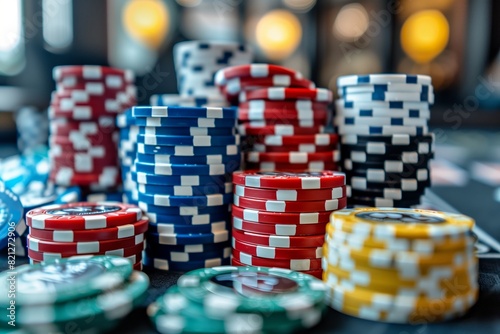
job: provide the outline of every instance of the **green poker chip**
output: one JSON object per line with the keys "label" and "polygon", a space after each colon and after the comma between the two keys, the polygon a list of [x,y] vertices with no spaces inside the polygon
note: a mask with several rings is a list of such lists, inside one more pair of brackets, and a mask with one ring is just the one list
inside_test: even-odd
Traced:
{"label": "green poker chip", "polygon": [[90,330],[93,328],[107,329],[116,322],[128,315],[142,300],[149,286],[149,279],[147,275],[138,271],[134,271],[127,282],[119,288],[114,290],[105,292],[99,295],[66,302],[53,305],[38,305],[26,306],[17,310],[16,318],[18,323],[24,328],[30,329],[42,326],[57,329],[66,333],[67,329],[61,330],[69,326],[82,330]]}
{"label": "green poker chip", "polygon": [[311,308],[294,314],[287,314],[279,312],[274,314],[236,313],[226,314],[222,317],[218,314],[217,310],[207,310],[200,304],[192,302],[180,292],[178,286],[173,286],[162,296],[154,303],[148,307],[148,314],[157,329],[160,333],[205,333],[209,334],[224,333],[289,333],[316,325],[321,319],[325,309],[324,303],[322,303]]}
{"label": "green poker chip", "polygon": [[285,269],[276,268],[224,266],[220,267],[206,268],[192,271],[181,276],[177,282],[180,293],[192,301],[203,305],[205,310],[212,310],[221,317],[229,314],[240,313],[263,314],[273,314],[284,313],[292,319],[294,315],[324,303],[325,295],[325,286],[322,281],[306,274]]}
{"label": "green poker chip", "polygon": [[[44,305],[74,300],[90,296],[94,296],[113,289],[120,286],[127,281],[133,270],[132,265],[128,259],[115,256],[90,256],[78,256],[57,260],[53,262],[22,266],[16,269],[16,273],[6,271],[0,274],[0,305],[7,306],[12,302],[12,296],[10,292],[15,291],[15,302],[18,307],[23,307],[29,305]],[[17,285],[13,291],[13,281]],[[11,279],[14,275],[16,279]]]}

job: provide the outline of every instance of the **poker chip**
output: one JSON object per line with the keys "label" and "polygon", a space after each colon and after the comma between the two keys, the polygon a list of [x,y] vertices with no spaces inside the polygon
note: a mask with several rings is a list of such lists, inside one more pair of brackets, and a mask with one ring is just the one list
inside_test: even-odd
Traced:
{"label": "poker chip", "polygon": [[331,188],[342,187],[345,183],[345,175],[339,172],[327,171],[315,173],[293,173],[279,172],[275,173],[269,172],[260,173],[258,172],[249,171],[245,172],[233,172],[233,183],[239,185],[258,188],[283,189],[312,189]]}
{"label": "poker chip", "polygon": [[413,118],[409,117],[405,118],[401,117],[373,117],[369,118],[365,117],[346,116],[344,115],[335,117],[336,124],[351,125],[361,125],[384,126],[426,126],[428,122],[428,119],[422,118]]}
{"label": "poker chip", "polygon": [[241,231],[235,228],[232,232],[233,238],[242,241],[252,244],[257,245],[267,246],[281,248],[308,247],[321,247],[324,242],[324,236],[320,234],[319,235],[301,236],[288,236],[266,235],[251,232]]}
{"label": "poker chip", "polygon": [[158,155],[189,156],[194,156],[201,155],[199,156],[216,155],[236,155],[240,153],[240,149],[238,145],[212,146],[208,147],[198,146],[163,146],[147,145],[143,143],[137,143],[137,152],[141,154]]}
{"label": "poker chip", "polygon": [[271,119],[295,120],[302,121],[316,120],[325,122],[328,118],[329,114],[326,108],[303,111],[287,110],[283,108],[276,109],[272,109],[266,108],[265,110],[253,109],[247,109],[239,108],[238,115],[240,120],[245,121],[257,121]]}
{"label": "poker chip", "polygon": [[258,100],[262,99],[269,100],[298,100],[302,99],[320,102],[325,102],[327,103],[332,102],[332,93],[330,90],[323,88],[290,88],[272,87],[270,88],[259,89],[248,91],[243,91],[239,97],[240,101],[244,102],[252,100]]}
{"label": "poker chip", "polygon": [[149,117],[156,118],[196,118],[219,119],[236,119],[237,115],[237,108],[209,107],[188,107],[184,106],[180,107],[174,106],[136,106],[132,108],[132,116],[138,118],[140,117],[145,118]]}
{"label": "poker chip", "polygon": [[203,186],[206,184],[210,185],[215,184],[224,184],[227,180],[226,175],[161,175],[151,174],[140,172],[132,172],[132,179],[139,184],[153,185],[178,186]]}
{"label": "poker chip", "polygon": [[305,79],[296,78],[293,76],[281,74],[277,74],[275,75],[271,75],[267,77],[261,78],[252,78],[238,77],[228,80],[224,87],[224,93],[229,96],[237,96],[242,90],[247,89],[252,89],[255,87],[292,87],[315,88],[315,84],[309,80]]}
{"label": "poker chip", "polygon": [[207,213],[198,215],[173,215],[163,214],[152,212],[148,212],[147,215],[151,223],[156,224],[163,221],[167,222],[176,226],[183,225],[205,225],[210,224],[215,222],[226,221],[228,216],[226,212]]}
{"label": "poker chip", "polygon": [[392,82],[388,84],[369,84],[349,85],[341,86],[338,90],[339,96],[347,94],[365,93],[384,92],[426,92],[433,91],[432,85],[418,84],[412,84],[404,83]]}
{"label": "poker chip", "polygon": [[298,236],[303,235],[307,236],[312,235],[321,235],[325,230],[326,223],[306,224],[301,225],[299,224],[285,224],[287,223],[279,224],[247,221],[236,217],[236,213],[233,217],[233,228],[247,232],[271,235],[282,236]]}
{"label": "poker chip", "polygon": [[230,155],[220,154],[203,155],[191,156],[180,156],[164,154],[143,154],[139,153],[137,156],[137,162],[151,163],[156,164],[188,164],[188,163],[205,165],[220,164],[227,164],[234,163],[239,164],[241,157],[239,153]]}
{"label": "poker chip", "polygon": [[302,202],[290,201],[264,200],[244,197],[243,197],[234,194],[233,200],[234,204],[243,208],[245,208],[275,212],[298,212],[321,211],[332,211],[345,207],[346,203],[343,199],[336,199],[313,201],[300,201]]}
{"label": "poker chip", "polygon": [[246,161],[255,163],[262,162],[269,162],[288,163],[292,165],[299,163],[306,163],[312,161],[336,162],[340,160],[340,155],[338,151],[333,151],[331,152],[305,153],[306,152],[277,152],[273,153],[261,152],[250,152],[245,154]]}
{"label": "poker chip", "polygon": [[255,136],[264,135],[307,135],[321,133],[325,132],[325,126],[320,126],[302,127],[290,125],[261,125],[263,126],[248,124],[250,123],[245,123],[238,126],[238,130],[241,135],[251,135]]}
{"label": "poker chip", "polygon": [[299,271],[321,270],[321,260],[317,259],[296,259],[284,260],[274,259],[272,260],[263,258],[255,257],[249,254],[244,253],[234,249],[232,253],[233,259],[239,262],[244,265],[259,267],[280,268],[288,269],[292,270]]}
{"label": "poker chip", "polygon": [[314,135],[303,135],[285,136],[273,135],[263,136],[262,138],[258,138],[256,142],[271,146],[293,145],[308,144],[313,144],[319,146],[328,146],[336,144],[338,141],[338,136],[335,134],[318,134]]}
{"label": "poker chip", "polygon": [[193,232],[196,233],[207,234],[226,230],[230,230],[230,223],[226,221],[219,221],[217,222],[212,222],[208,224],[204,224],[203,226],[196,226],[185,224],[179,224],[157,223],[150,223],[149,229],[152,233],[163,234],[189,234]]}
{"label": "poker chip", "polygon": [[204,165],[190,164],[153,164],[138,162],[134,163],[135,168],[138,173],[144,173],[162,176],[167,175],[171,176],[178,175],[186,176],[194,175],[192,176],[203,175],[224,175],[230,173],[239,168],[239,163],[231,165],[219,164]]}
{"label": "poker chip", "polygon": [[169,195],[151,194],[139,192],[139,200],[145,203],[153,204],[157,206],[197,206],[201,207],[220,206],[226,204],[230,204],[231,200],[232,194],[216,194],[193,196],[181,196]]}
{"label": "poker chip", "polygon": [[232,183],[228,182],[222,184],[218,184],[214,182],[198,186],[159,186],[152,184],[138,184],[138,191],[142,193],[152,193],[162,195],[185,196],[210,195],[213,194],[224,194],[231,193],[233,189]]}
{"label": "poker chip", "polygon": [[342,87],[347,86],[356,86],[370,84],[381,84],[390,85],[394,83],[400,83],[411,85],[417,84],[422,85],[431,85],[431,77],[424,75],[393,74],[371,74],[367,75],[350,75],[339,77],[337,81],[338,86]]}
{"label": "poker chip", "polygon": [[289,201],[300,201],[323,200],[337,199],[345,196],[345,187],[328,188],[311,190],[307,189],[303,190],[285,189],[268,189],[247,187],[239,185],[235,185],[233,193],[241,197],[247,197],[261,199]]}
{"label": "poker chip", "polygon": [[232,209],[233,218],[238,218],[253,222],[275,224],[309,225],[312,224],[323,224],[329,221],[330,212],[318,212],[296,213],[283,213],[263,211],[241,208],[233,204]]}
{"label": "poker chip", "polygon": [[4,183],[0,180],[0,249],[4,249],[9,243],[9,239],[15,239],[15,235],[16,227],[22,219],[23,215],[23,205],[21,202],[19,197],[11,190],[6,188]]}
{"label": "poker chip", "polygon": [[300,258],[321,258],[322,254],[322,247],[310,248],[281,248],[257,245],[252,244],[241,241],[233,237],[232,242],[232,247],[237,250],[247,253],[251,255],[263,258],[272,259],[281,259]]}
{"label": "poker chip", "polygon": [[339,166],[335,163],[319,161],[311,161],[311,162],[300,164],[277,163],[271,162],[251,163],[247,163],[246,167],[252,170],[259,170],[263,172],[283,171],[294,172],[319,172],[327,170],[337,170]]}
{"label": "poker chip", "polygon": [[426,109],[413,109],[381,108],[366,107],[350,108],[344,108],[340,102],[339,109],[342,109],[342,113],[343,117],[354,117],[360,120],[367,122],[368,120],[382,118],[398,118],[406,120],[411,119],[419,119],[421,120],[426,119],[430,119],[430,110]]}
{"label": "poker chip", "polygon": [[219,71],[218,72],[215,77],[215,81],[217,85],[221,86],[226,84],[228,80],[236,78],[264,78],[275,75],[286,75],[293,78],[298,79],[302,79],[302,75],[300,72],[294,71],[282,66],[277,65],[265,64],[246,64],[248,65],[231,66]]}
{"label": "poker chip", "polygon": [[182,136],[195,136],[228,135],[235,135],[236,133],[234,127],[230,127],[224,128],[223,127],[217,128],[211,128],[189,127],[185,128],[165,127],[140,127],[137,132],[138,134],[147,135],[155,135]]}
{"label": "poker chip", "polygon": [[263,114],[268,110],[273,110],[294,111],[298,113],[296,114],[311,112],[315,110],[324,110],[328,109],[326,104],[322,102],[317,102],[309,100],[303,99],[293,100],[279,101],[279,102],[262,99],[263,100],[251,100],[246,102],[242,102],[238,105],[240,110],[251,110],[257,113],[259,112]]}
{"label": "poker chip", "polygon": [[343,95],[343,99],[348,102],[365,101],[369,100],[376,101],[387,101],[391,102],[398,101],[423,102],[427,102],[430,104],[434,104],[434,94],[426,91],[427,92],[382,92],[378,92],[368,93],[361,93],[351,94],[353,93]]}
{"label": "poker chip", "polygon": [[159,206],[152,204],[146,203],[142,201],[139,201],[138,206],[147,213],[155,213],[161,215],[193,216],[208,214],[214,214],[222,212],[230,211],[228,205],[212,206],[208,207],[188,206],[169,207],[165,206]]}
{"label": "poker chip", "polygon": [[[310,275],[311,276],[315,278],[320,279],[322,278],[322,270],[311,270],[309,271],[301,271],[301,273]],[[231,259],[231,264],[234,266],[246,266],[246,265],[238,261],[234,258]]]}
{"label": "poker chip", "polygon": [[134,79],[134,75],[132,71],[118,69],[109,67],[97,66],[86,65],[84,66],[60,66],[54,67],[53,72],[53,78],[58,82],[68,77],[73,77],[80,78],[84,80],[95,81],[102,81],[106,76],[110,76],[112,75],[123,79],[128,82],[132,82]]}
{"label": "poker chip", "polygon": [[236,126],[236,119],[203,118],[177,118],[173,119],[162,117],[164,118],[154,117],[147,117],[145,118],[136,118],[134,121],[137,126],[152,127],[198,127],[203,128],[226,127],[232,127]]}
{"label": "poker chip", "polygon": [[290,152],[299,153],[310,153],[329,152],[333,152],[337,151],[337,145],[325,145],[307,144],[285,145],[269,145],[258,143],[254,143],[252,147],[254,152],[265,153],[286,153]]}
{"label": "poker chip", "polygon": [[182,146],[205,147],[214,146],[235,145],[239,145],[240,141],[239,135],[227,136],[160,136],[142,135],[138,134],[137,137],[137,142],[147,145],[172,146]]}
{"label": "poker chip", "polygon": [[186,106],[209,107],[224,107],[229,106],[228,102],[224,97],[220,96],[186,96],[175,94],[153,94],[150,99],[150,104],[153,106]]}
{"label": "poker chip", "polygon": [[150,254],[146,252],[146,256],[143,262],[145,266],[153,268],[160,270],[168,271],[181,272],[187,272],[201,268],[207,268],[221,266],[230,264],[230,257],[224,258],[215,258],[196,261],[183,262],[174,262],[174,261],[161,258],[155,258]]}
{"label": "poker chip", "polygon": [[[331,216],[331,221],[327,227],[323,261],[324,281],[328,286],[327,301],[334,309],[347,314],[370,320],[399,323],[411,323],[423,314],[427,314],[429,305],[440,302],[441,307],[433,312],[433,321],[447,319],[464,314],[476,301],[478,286],[478,265],[471,236],[474,220],[466,216],[435,211],[401,208],[360,208],[336,211]],[[395,307],[402,312],[383,313]],[[458,291],[454,288],[459,283],[463,288]]]}

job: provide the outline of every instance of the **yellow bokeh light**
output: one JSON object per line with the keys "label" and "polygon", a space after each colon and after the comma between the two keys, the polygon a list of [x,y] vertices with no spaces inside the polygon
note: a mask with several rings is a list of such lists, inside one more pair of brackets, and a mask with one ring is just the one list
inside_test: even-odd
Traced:
{"label": "yellow bokeh light", "polygon": [[256,29],[256,42],[265,55],[271,59],[278,60],[284,59],[294,52],[300,43],[302,36],[302,27],[297,17],[288,11],[282,10],[275,10],[268,13],[261,18],[257,24]]}
{"label": "yellow bokeh light", "polygon": [[165,5],[161,0],[131,0],[126,6],[123,13],[123,20],[125,29],[131,37],[148,46],[151,48],[156,49],[162,44],[165,39],[170,23],[170,19],[168,10]]}
{"label": "yellow bokeh light", "polygon": [[401,32],[401,45],[406,54],[417,63],[426,63],[431,61],[444,50],[449,40],[449,25],[447,19],[440,11],[434,10],[420,11],[410,16],[404,23]]}

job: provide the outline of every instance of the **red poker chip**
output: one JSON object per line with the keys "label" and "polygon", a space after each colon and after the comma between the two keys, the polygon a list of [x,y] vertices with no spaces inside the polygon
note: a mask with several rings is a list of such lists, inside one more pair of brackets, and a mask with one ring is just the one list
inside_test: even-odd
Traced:
{"label": "red poker chip", "polygon": [[289,152],[308,153],[329,152],[333,152],[337,150],[338,146],[337,145],[319,146],[312,144],[285,145],[281,146],[268,145],[259,143],[254,143],[252,147],[253,151],[261,153],[285,153]]}
{"label": "red poker chip", "polygon": [[253,126],[247,123],[244,123],[238,126],[238,130],[241,135],[251,135],[255,136],[266,135],[297,135],[316,134],[325,132],[325,126],[318,126],[304,127],[289,125],[279,125],[257,126]]}
{"label": "red poker chip", "polygon": [[301,225],[289,224],[278,224],[254,222],[246,221],[236,217],[233,217],[233,227],[239,230],[248,232],[271,235],[291,236],[312,235],[325,234],[326,228],[327,223],[305,224]]}
{"label": "red poker chip", "polygon": [[283,268],[298,271],[321,270],[321,259],[295,259],[285,260],[271,259],[273,260],[258,257],[233,249],[232,254],[233,259],[240,263],[244,265],[252,266],[273,267]]}
{"label": "red poker chip", "polygon": [[70,92],[74,90],[80,91],[84,91],[91,95],[102,96],[115,96],[119,93],[124,93],[131,96],[135,96],[137,92],[136,86],[132,84],[126,83],[119,77],[115,77],[115,81],[110,80],[98,81],[87,81],[79,79],[75,77],[68,77],[57,83],[56,92],[63,95],[67,92]]}
{"label": "red poker chip", "polygon": [[296,79],[304,79],[301,73],[282,66],[269,64],[244,64],[246,65],[230,66],[218,71],[214,78],[215,83],[220,86],[227,84],[228,80],[235,78],[264,78],[269,77],[275,75],[287,75],[292,77]]}
{"label": "red poker chip", "polygon": [[108,189],[120,185],[122,182],[119,168],[115,166],[104,166],[102,170],[89,173],[80,173],[75,171],[70,167],[62,166],[58,167],[54,165],[48,178],[56,184],[62,186],[84,186],[88,187],[92,190]]}
{"label": "red poker chip", "polygon": [[344,186],[332,188],[318,189],[309,190],[309,189],[304,190],[286,189],[271,189],[248,187],[239,185],[235,185],[233,190],[235,194],[241,197],[247,197],[259,199],[279,200],[290,201],[302,201],[323,200],[336,199],[346,197],[346,187]]}
{"label": "red poker chip", "polygon": [[244,124],[248,124],[248,126],[257,127],[269,126],[280,125],[289,125],[299,127],[325,126],[327,122],[324,120],[312,119],[314,120],[308,120],[286,119],[264,119],[266,120],[254,121],[239,121]]}
{"label": "red poker chip", "polygon": [[[131,262],[136,264],[142,262],[142,257],[143,245],[140,244],[133,247],[126,248],[100,252],[99,253],[85,254],[88,255],[111,255],[123,257],[129,259]],[[54,252],[41,252],[28,249],[28,257],[33,261],[43,262],[46,261],[48,262],[57,259],[66,258],[81,255],[79,254],[73,254],[69,253],[65,254]]]}
{"label": "red poker chip", "polygon": [[251,101],[239,103],[239,108],[246,110],[259,110],[263,111],[268,110],[284,110],[301,112],[304,111],[317,110],[321,110],[328,109],[329,105],[325,102],[316,102],[308,100],[291,100],[281,101],[257,100],[251,100]]}
{"label": "red poker chip", "polygon": [[347,199],[345,198],[327,200],[313,201],[287,201],[265,200],[243,197],[234,194],[234,199],[233,201],[235,205],[244,208],[274,212],[300,212],[323,211],[333,211],[345,208],[347,204]]}
{"label": "red poker chip", "polygon": [[144,233],[148,230],[149,219],[144,219],[132,224],[127,224],[116,227],[114,227],[92,230],[45,230],[33,228],[30,229],[30,235],[40,240],[43,240],[57,242],[80,242],[112,240],[127,238]]}
{"label": "red poker chip", "polygon": [[317,146],[329,146],[338,144],[338,138],[339,138],[337,134],[316,134],[314,135],[297,135],[287,136],[271,135],[259,137],[254,138],[255,142],[269,146],[288,146],[292,145],[313,144]]}
{"label": "red poker chip", "polygon": [[294,172],[298,173],[303,172],[320,172],[328,170],[333,171],[339,170],[339,166],[337,164],[320,161],[311,161],[311,162],[304,164],[275,163],[271,162],[253,163],[246,163],[246,169],[273,172],[279,171],[286,172]]}
{"label": "red poker chip", "polygon": [[332,188],[345,186],[346,182],[346,178],[344,173],[329,171],[309,173],[266,172],[249,171],[237,171],[233,173],[233,183],[249,187],[280,189],[311,189]]}
{"label": "red poker chip", "polygon": [[272,87],[270,88],[266,88],[240,92],[239,99],[242,103],[251,100],[259,100],[261,99],[273,101],[296,100],[305,99],[320,102],[330,103],[333,99],[333,95],[331,91],[325,88],[292,88]]}
{"label": "red poker chip", "polygon": [[328,152],[319,152],[315,153],[299,152],[277,152],[273,153],[261,152],[249,152],[245,153],[245,160],[249,162],[255,162],[253,163],[264,162],[269,162],[286,163],[293,164],[306,163],[312,161],[337,162],[340,160],[340,155],[339,151],[330,151]]}
{"label": "red poker chip", "polygon": [[88,242],[56,242],[36,239],[28,234],[28,249],[38,252],[64,254],[65,256],[69,255],[92,254],[97,254],[113,250],[133,247],[140,244],[142,245],[144,240],[144,234],[140,234],[133,237],[115,240],[111,240]]}
{"label": "red poker chip", "polygon": [[[312,276],[321,280],[322,279],[323,271],[321,270],[312,270],[310,271],[300,271],[301,273],[308,274]],[[231,264],[234,266],[249,266],[246,264],[244,264],[236,260],[237,259],[232,258],[231,260]],[[281,268],[278,266],[272,266],[274,267]],[[282,268],[287,269],[289,268],[286,268],[282,267]]]}
{"label": "red poker chip", "polygon": [[[51,135],[49,138],[49,143],[53,156],[63,157],[65,152],[81,151],[85,151],[100,148],[98,147],[103,147],[109,155],[110,150],[115,154],[118,146],[118,140],[116,139],[117,135],[107,136],[99,135],[88,137],[80,137],[76,136],[72,137],[66,136],[57,136]],[[53,145],[57,148],[52,149]]]}
{"label": "red poker chip", "polygon": [[246,221],[264,224],[287,224],[303,226],[309,226],[319,224],[323,225],[329,223],[331,212],[324,212],[290,213],[279,213],[247,209],[242,208],[232,204],[232,216]]}
{"label": "red poker chip", "polygon": [[274,259],[286,259],[303,258],[318,259],[322,258],[322,247],[300,248],[280,248],[265,246],[254,245],[249,243],[232,238],[232,247],[235,249],[245,253],[263,258]]}
{"label": "red poker chip", "polygon": [[238,119],[241,121],[256,121],[277,119],[284,120],[291,119],[289,120],[308,121],[316,120],[321,121],[326,121],[330,113],[329,113],[328,109],[316,109],[302,112],[293,110],[279,109],[267,109],[263,111],[259,110],[246,109],[238,108]]}
{"label": "red poker chip", "polygon": [[127,224],[133,224],[141,220],[142,214],[142,210],[134,205],[111,202],[78,202],[80,203],[59,204],[46,206],[29,211],[26,215],[26,222],[29,227],[44,230],[83,230],[102,229],[119,226]]}
{"label": "red poker chip", "polygon": [[102,117],[95,121],[85,121],[81,122],[75,121],[71,121],[63,118],[59,118],[55,120],[50,122],[50,131],[52,135],[61,136],[69,136],[73,133],[84,136],[100,134],[104,136],[108,136],[112,134],[118,130],[115,124],[115,116],[105,116],[107,117]]}
{"label": "red poker chip", "polygon": [[57,66],[53,68],[53,79],[58,82],[69,76],[75,76],[82,79],[87,80],[102,80],[111,75],[118,76],[122,78],[127,82],[133,82],[135,79],[135,75],[131,70],[127,70],[109,67],[92,65],[70,65],[68,66]]}
{"label": "red poker chip", "polygon": [[51,167],[57,170],[63,168],[70,168],[76,173],[98,173],[103,172],[106,168],[113,167],[117,167],[119,163],[117,157],[113,160],[108,157],[103,159],[99,158],[92,158],[87,155],[83,156],[75,156],[73,160],[67,157],[61,158],[51,158]]}
{"label": "red poker chip", "polygon": [[324,243],[324,234],[304,236],[287,236],[267,235],[250,232],[246,232],[238,230],[233,228],[232,232],[233,238],[242,241],[255,245],[267,246],[279,248],[312,247],[322,247]]}

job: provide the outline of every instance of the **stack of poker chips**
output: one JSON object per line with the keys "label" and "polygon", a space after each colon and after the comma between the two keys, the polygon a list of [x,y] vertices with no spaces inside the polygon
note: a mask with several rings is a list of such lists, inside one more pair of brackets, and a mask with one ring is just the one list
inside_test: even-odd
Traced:
{"label": "stack of poker chips", "polygon": [[338,79],[338,93],[341,98],[336,101],[337,112],[334,123],[338,128],[338,132],[342,137],[341,152],[343,167],[348,179],[349,204],[363,206],[411,207],[420,203],[420,198],[430,184],[429,162],[433,157],[433,147],[434,137],[428,130],[428,121],[430,117],[430,106],[435,101],[430,77],[421,75],[389,74],[375,74],[362,76],[345,76]]}
{"label": "stack of poker chips", "polygon": [[[112,256],[76,256],[67,259],[63,259],[48,263],[16,267],[15,280],[15,300],[8,291],[12,291],[11,277],[13,271],[5,271],[1,274],[0,293],[0,302],[3,318],[9,319],[13,308],[15,312],[15,327],[3,320],[0,324],[0,330],[4,333],[67,333],[75,329],[83,333],[108,332],[117,326],[134,308],[139,306],[143,301],[149,286],[149,279],[147,275],[138,271],[134,271],[130,262],[123,258]],[[12,307],[14,299],[16,307]]]}
{"label": "stack of poker chips", "polygon": [[148,228],[148,220],[142,217],[142,212],[137,206],[124,204],[116,202],[82,202],[76,203],[51,205],[31,210],[26,215],[26,223],[29,227],[28,244],[28,255],[32,263],[47,262],[79,255],[113,255],[127,258],[133,265],[135,270],[142,270],[142,252],[144,248],[144,234]]}
{"label": "stack of poker chips", "polygon": [[232,264],[239,266],[249,265],[253,266],[274,267],[296,270],[321,278],[322,273],[321,266],[322,246],[324,242],[325,228],[331,212],[346,207],[345,174],[328,171],[317,173],[282,173],[250,172],[233,172],[234,192],[233,219]]}
{"label": "stack of poker chips", "polygon": [[137,138],[137,156],[133,167],[132,178],[138,185],[138,206],[147,213],[150,220],[144,263],[158,269],[177,271],[185,271],[228,263],[230,254],[229,236],[230,230],[230,205],[232,201],[231,173],[240,168],[240,158],[239,137],[236,133],[236,108],[205,107],[132,107],[132,113],[139,130]]}
{"label": "stack of poker chips", "polygon": [[340,157],[337,149],[338,139],[337,135],[324,132],[329,118],[329,103],[333,100],[330,90],[315,87],[314,83],[304,78],[301,73],[281,66],[265,64],[249,64],[222,69],[216,74],[215,81],[230,102],[239,105],[239,132],[246,137],[244,143],[246,169],[256,169],[266,171],[312,171],[337,170],[337,162]]}
{"label": "stack of poker chips", "polygon": [[51,134],[49,140],[51,164],[52,168],[49,178],[59,185],[64,186],[75,185],[87,187],[93,190],[105,190],[117,187],[120,183],[120,177],[117,153],[117,138],[118,134],[115,124],[116,116],[135,103],[135,96],[134,75],[130,71],[106,67],[94,66],[61,66],[54,68],[53,75],[57,85],[56,91],[53,92],[49,112]]}
{"label": "stack of poker chips", "polygon": [[398,323],[419,324],[446,320],[464,315],[476,302],[478,295],[478,260],[474,252],[474,240],[472,232],[474,221],[468,216],[425,210],[389,208],[360,208],[333,212],[327,230],[323,261],[324,279],[328,286],[328,302],[334,309],[347,314],[370,320]]}
{"label": "stack of poker chips", "polygon": [[[178,89],[180,96],[177,98],[194,97],[208,98],[214,101],[218,100],[225,105],[227,103],[224,95],[222,95],[214,81],[214,76],[217,71],[226,67],[251,63],[253,56],[253,52],[249,47],[235,42],[193,41],[188,41],[179,43],[174,46],[174,61],[177,78]],[[168,101],[166,105],[170,105]],[[216,106],[224,106],[220,104]]]}
{"label": "stack of poker chips", "polygon": [[123,199],[126,203],[137,204],[138,200],[138,196],[137,183],[132,178],[132,170],[137,151],[137,136],[139,132],[139,128],[135,124],[135,120],[132,114],[132,110],[128,108],[125,112],[117,116],[116,120],[116,124],[119,129],[119,156],[123,189]]}
{"label": "stack of poker chips", "polygon": [[180,277],[177,284],[173,286],[148,307],[147,312],[159,333],[224,333],[294,333],[309,329],[320,322],[325,312],[325,285],[319,280],[306,274],[278,268],[234,267],[228,266],[195,270]]}

